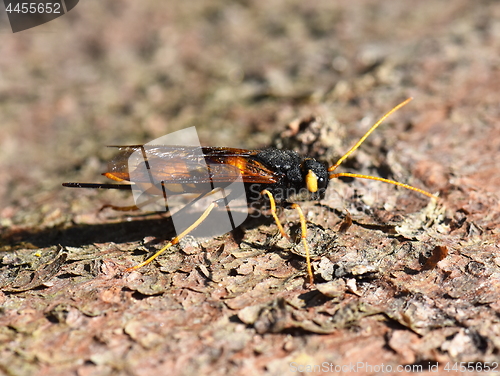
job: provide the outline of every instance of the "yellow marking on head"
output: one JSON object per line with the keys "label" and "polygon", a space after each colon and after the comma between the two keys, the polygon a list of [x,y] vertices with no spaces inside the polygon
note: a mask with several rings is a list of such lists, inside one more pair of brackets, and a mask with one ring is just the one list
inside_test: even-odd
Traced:
{"label": "yellow marking on head", "polygon": [[309,170],[306,176],[306,186],[308,190],[312,193],[313,193],[317,192],[318,188],[318,178],[316,174],[311,170]]}

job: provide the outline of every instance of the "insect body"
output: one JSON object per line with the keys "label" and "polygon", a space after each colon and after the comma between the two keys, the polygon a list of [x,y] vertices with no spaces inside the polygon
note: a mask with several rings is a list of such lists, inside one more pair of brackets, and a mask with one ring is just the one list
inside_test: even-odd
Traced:
{"label": "insect body", "polygon": [[[132,189],[133,185],[146,185],[143,189],[153,195],[164,197],[187,193],[198,194],[198,199],[209,195],[214,183],[223,189],[240,176],[244,184],[247,202],[252,203],[265,197],[269,200],[271,212],[281,234],[288,238],[276,213],[276,203],[285,204],[292,195],[306,192],[310,199],[318,200],[323,197],[330,179],[344,176],[377,180],[403,187],[431,197],[436,197],[418,188],[394,181],[377,177],[348,173],[334,173],[337,167],[358,148],[375,128],[392,113],[409,102],[411,98],[395,107],[385,115],[334,165],[330,167],[312,158],[306,158],[293,151],[272,149],[264,150],[252,150],[218,147],[167,146],[148,147],[147,153],[142,145],[120,147],[120,155],[110,163],[110,170],[102,175],[123,184],[64,183],[63,186],[81,188],[99,188]],[[147,260],[127,270],[134,270],[149,263],[200,225],[216,207],[226,205],[234,198],[231,193],[222,200],[214,200],[198,219]],[[302,233],[301,237],[306,253],[307,269],[310,281],[313,284],[313,275],[310,259],[310,254],[306,239],[307,227],[305,217],[299,205],[291,202],[289,207],[298,211]],[[145,157],[143,162],[146,168],[138,168],[139,173],[132,179],[128,164],[128,155],[140,149]],[[156,184],[151,186],[151,174],[154,174]]]}

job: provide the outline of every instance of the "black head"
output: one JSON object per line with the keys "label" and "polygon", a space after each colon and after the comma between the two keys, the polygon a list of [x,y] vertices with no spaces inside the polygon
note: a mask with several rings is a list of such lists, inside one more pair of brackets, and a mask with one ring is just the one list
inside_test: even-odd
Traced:
{"label": "black head", "polygon": [[328,185],[329,181],[329,174],[326,166],[319,162],[314,159],[306,159],[301,163],[301,168],[307,190],[312,194],[312,199],[320,199],[324,197],[326,189]]}

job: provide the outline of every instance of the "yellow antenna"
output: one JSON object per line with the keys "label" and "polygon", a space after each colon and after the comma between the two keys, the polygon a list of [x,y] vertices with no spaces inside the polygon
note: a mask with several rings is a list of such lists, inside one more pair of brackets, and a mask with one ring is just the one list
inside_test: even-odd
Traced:
{"label": "yellow antenna", "polygon": [[[382,122],[392,114],[405,105],[410,102],[413,98],[410,97],[401,103],[396,106],[388,112],[373,125],[353,147],[347,152],[332,166],[328,170],[328,172],[332,172],[347,158],[351,155]],[[348,173],[336,173],[334,174],[330,174],[329,178],[331,179],[341,177],[346,177],[361,178],[373,180],[380,181],[398,186],[421,193],[429,197],[437,199],[438,197],[426,191],[406,184],[391,180],[378,177],[371,176],[358,174]]]}

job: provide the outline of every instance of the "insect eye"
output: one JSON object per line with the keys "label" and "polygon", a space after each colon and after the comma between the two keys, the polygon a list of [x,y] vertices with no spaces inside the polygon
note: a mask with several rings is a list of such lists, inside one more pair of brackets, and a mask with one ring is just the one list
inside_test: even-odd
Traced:
{"label": "insect eye", "polygon": [[318,187],[319,189],[323,189],[327,187],[328,179],[326,179],[323,177],[318,177],[317,181]]}

